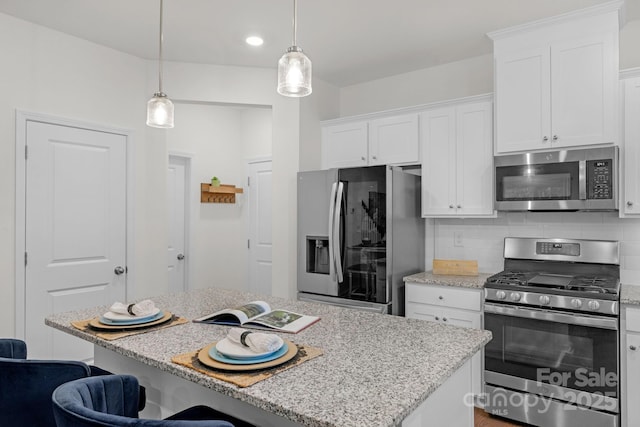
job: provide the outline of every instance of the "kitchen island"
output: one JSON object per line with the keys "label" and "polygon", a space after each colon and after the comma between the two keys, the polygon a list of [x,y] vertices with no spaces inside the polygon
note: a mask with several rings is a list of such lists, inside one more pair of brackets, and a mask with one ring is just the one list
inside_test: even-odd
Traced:
{"label": "kitchen island", "polygon": [[300,364],[244,389],[171,362],[173,356],[201,348],[226,336],[228,327],[188,322],[184,324],[114,340],[106,340],[74,328],[70,322],[98,316],[107,310],[106,306],[52,315],[45,320],[47,325],[94,343],[96,364],[112,372],[134,374],[147,389],[147,407],[141,416],[152,418],[163,417],[194,404],[206,404],[261,426],[427,426],[444,416],[456,426],[472,425],[473,411],[468,394],[471,389],[470,358],[492,339],[490,332],[456,327],[414,319],[363,312],[326,305],[289,300],[214,288],[152,298],[157,306],[190,320],[223,309],[260,299],[268,302],[272,307],[320,317],[321,321],[296,334],[280,334],[284,338],[296,343],[322,349],[323,355]]}

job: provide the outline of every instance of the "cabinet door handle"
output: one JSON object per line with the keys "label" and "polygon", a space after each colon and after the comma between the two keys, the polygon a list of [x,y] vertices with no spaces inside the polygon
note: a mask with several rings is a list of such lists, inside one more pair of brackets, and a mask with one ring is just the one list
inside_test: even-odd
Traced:
{"label": "cabinet door handle", "polygon": [[627,201],[626,204],[628,207],[632,207],[633,206],[633,202],[631,201]]}
{"label": "cabinet door handle", "polygon": [[449,205],[449,208],[452,209],[454,208],[454,205]]}
{"label": "cabinet door handle", "polygon": [[441,294],[438,298],[439,300],[443,300],[444,298]]}
{"label": "cabinet door handle", "polygon": [[374,160],[377,160],[377,156],[372,156],[373,161]]}
{"label": "cabinet door handle", "polygon": [[447,320],[447,318],[445,317],[443,317],[443,321],[446,322]]}
{"label": "cabinet door handle", "polygon": [[436,321],[439,321],[439,317],[437,315],[435,318]]}
{"label": "cabinet door handle", "polygon": [[629,348],[631,351],[636,351],[637,349],[638,348],[634,345],[630,345]]}
{"label": "cabinet door handle", "polygon": [[558,136],[557,135],[553,135],[553,141],[557,141],[558,140]]}
{"label": "cabinet door handle", "polygon": [[549,140],[548,136],[545,136],[542,138],[543,142],[547,142]]}
{"label": "cabinet door handle", "polygon": [[460,209],[463,207],[461,205],[457,205],[457,208]]}
{"label": "cabinet door handle", "polygon": [[363,155],[361,158],[362,161],[365,161],[366,159]]}

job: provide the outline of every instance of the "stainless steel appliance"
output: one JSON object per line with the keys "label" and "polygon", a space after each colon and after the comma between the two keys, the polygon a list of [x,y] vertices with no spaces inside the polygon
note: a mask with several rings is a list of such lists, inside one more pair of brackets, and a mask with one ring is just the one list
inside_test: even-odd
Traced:
{"label": "stainless steel appliance", "polygon": [[608,147],[519,154],[494,157],[496,194],[495,208],[500,211],[546,211],[567,210],[571,211],[584,210],[618,210],[617,199],[618,147]]}
{"label": "stainless steel appliance", "polygon": [[578,427],[610,427],[619,425],[618,343],[619,317],[619,242],[613,241],[520,238],[506,238],[504,244],[504,271],[488,278],[485,284],[485,328],[493,333],[493,339],[485,348],[485,410],[498,415],[537,426]]}
{"label": "stainless steel appliance", "polygon": [[420,214],[420,168],[381,166],[298,172],[298,258],[297,275],[298,299],[327,303],[384,313],[404,315],[404,288],[403,277],[424,270],[424,222]]}

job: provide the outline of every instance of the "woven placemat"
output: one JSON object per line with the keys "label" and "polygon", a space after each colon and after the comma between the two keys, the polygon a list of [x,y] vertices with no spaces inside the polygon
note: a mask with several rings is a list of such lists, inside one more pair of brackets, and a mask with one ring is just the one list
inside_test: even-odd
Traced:
{"label": "woven placemat", "polygon": [[177,355],[170,360],[175,363],[187,367],[205,375],[234,384],[240,387],[244,388],[271,377],[279,373],[294,367],[304,362],[320,356],[324,353],[322,349],[314,347],[297,344],[298,350],[297,355],[289,361],[283,364],[271,368],[254,371],[242,372],[230,372],[217,370],[206,366],[198,360],[198,354],[201,349]]}
{"label": "woven placemat", "polygon": [[92,329],[89,325],[89,322],[94,319],[79,320],[71,322],[71,325],[84,332],[106,340],[114,340],[125,337],[155,331],[173,326],[187,323],[188,319],[174,315],[173,315],[172,319],[165,323],[159,325],[146,328],[110,332],[106,331],[100,331]]}

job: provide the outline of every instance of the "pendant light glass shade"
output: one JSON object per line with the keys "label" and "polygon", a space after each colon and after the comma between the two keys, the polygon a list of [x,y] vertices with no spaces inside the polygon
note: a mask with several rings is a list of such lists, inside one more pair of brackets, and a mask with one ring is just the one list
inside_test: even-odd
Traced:
{"label": "pendant light glass shade", "polygon": [[155,93],[153,97],[147,102],[147,119],[146,123],[148,126],[160,128],[174,128],[174,107],[172,101],[163,93]]}
{"label": "pendant light glass shade", "polygon": [[160,20],[159,43],[159,89],[147,103],[147,119],[146,123],[148,126],[160,128],[174,128],[174,107],[172,102],[162,90],[162,79],[163,75],[162,70],[162,58],[163,36],[163,0],[160,0]]}
{"label": "pendant light glass shade", "polygon": [[278,85],[277,90],[279,94],[292,97],[301,97],[306,96],[312,93],[312,66],[311,62],[298,46],[291,46],[278,62]]}
{"label": "pendant light glass shade", "polygon": [[282,95],[292,97],[301,97],[306,96],[312,93],[312,64],[308,57],[304,54],[301,48],[297,46],[296,40],[297,26],[297,0],[294,0],[293,33],[293,45],[287,49],[287,51],[280,59],[278,63],[278,81],[277,92]]}

